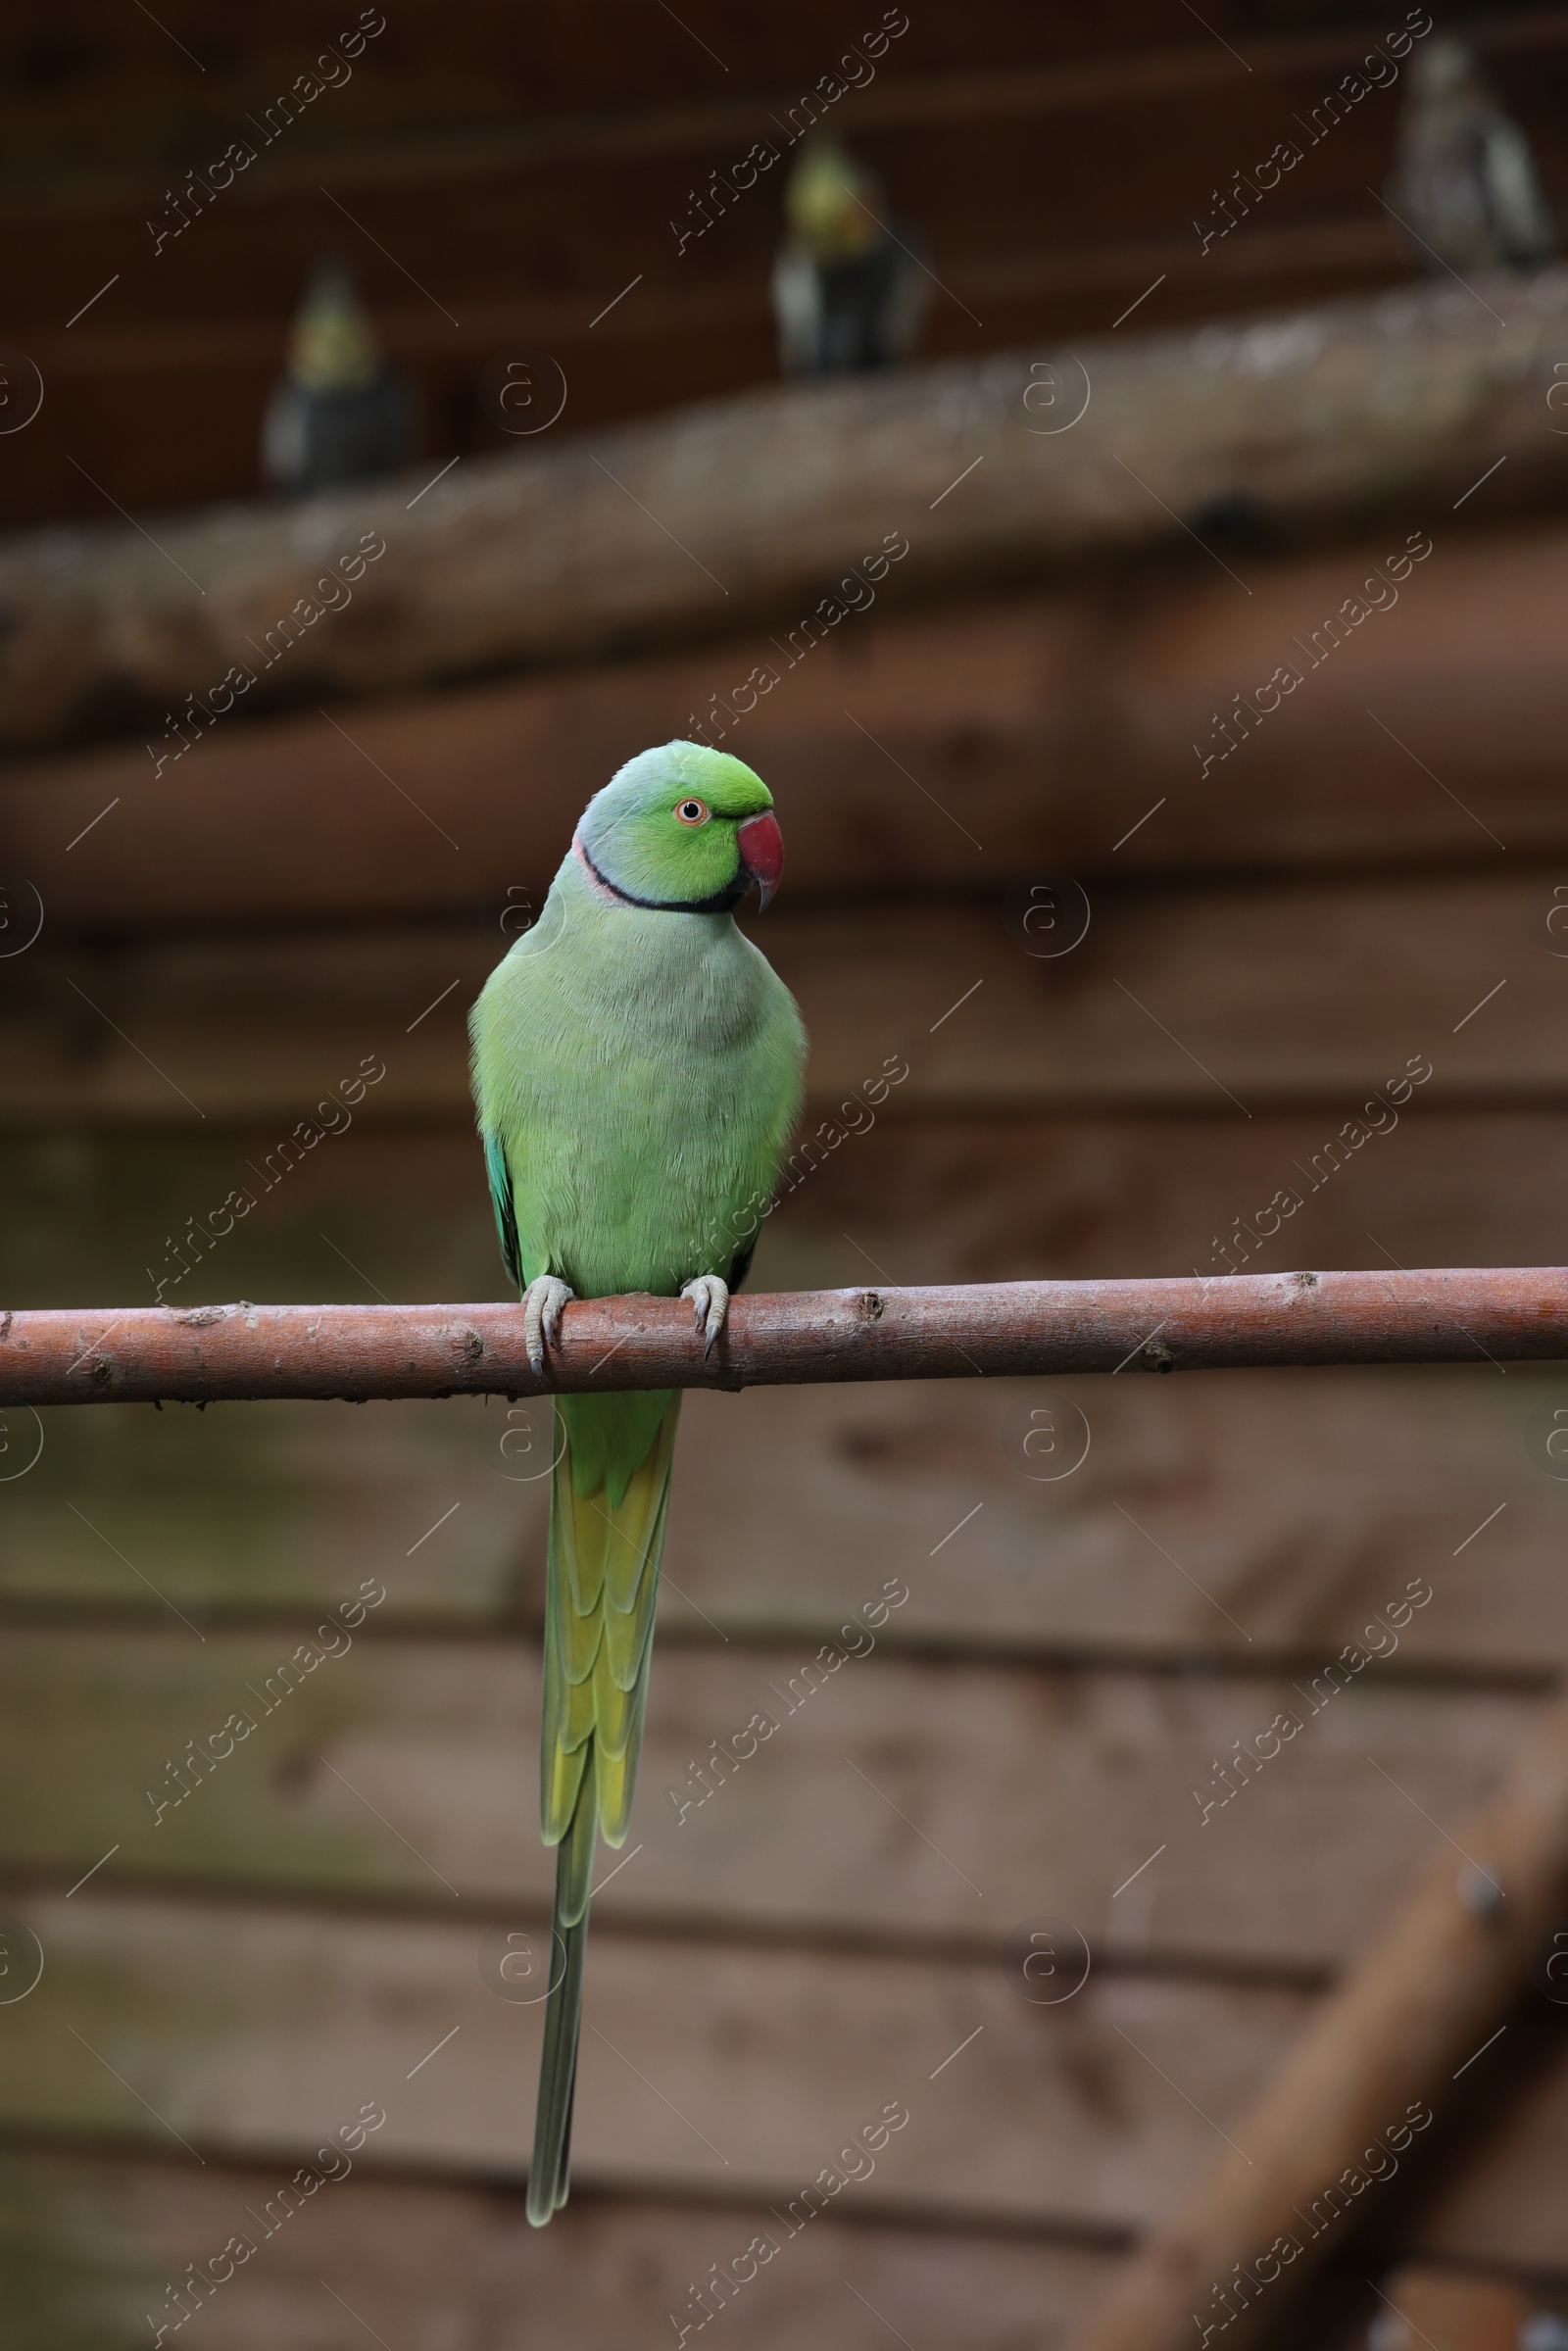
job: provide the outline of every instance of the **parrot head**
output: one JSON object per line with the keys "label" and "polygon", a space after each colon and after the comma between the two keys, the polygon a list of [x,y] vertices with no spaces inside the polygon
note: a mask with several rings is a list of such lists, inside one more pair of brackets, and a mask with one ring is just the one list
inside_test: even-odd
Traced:
{"label": "parrot head", "polygon": [[371,382],[380,370],[380,356],[368,320],[346,270],[330,262],[317,269],[294,322],[289,349],[289,373],[305,390],[318,393],[342,393],[357,390]]}
{"label": "parrot head", "polygon": [[590,802],[574,833],[573,850],[595,884],[622,902],[648,908],[687,912],[717,912],[731,909],[756,886],[764,908],[777,889],[783,865],[783,844],[767,788],[751,768],[730,755],[678,740],[634,757]]}
{"label": "parrot head", "polygon": [[874,174],[858,163],[834,139],[821,134],[807,140],[785,187],[784,206],[793,244],[822,265],[846,262],[873,248],[885,234],[880,217],[881,188]]}

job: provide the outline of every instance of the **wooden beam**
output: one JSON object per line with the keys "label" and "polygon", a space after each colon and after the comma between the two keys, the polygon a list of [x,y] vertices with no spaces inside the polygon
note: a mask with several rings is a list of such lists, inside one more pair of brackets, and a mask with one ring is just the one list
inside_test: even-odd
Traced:
{"label": "wooden beam", "polygon": [[[1405,535],[1398,525],[1377,538],[1304,559],[1240,560],[1250,598],[1211,565],[1159,567],[1131,594],[1096,585],[855,618],[790,668],[762,629],[675,654],[244,723],[238,710],[154,775],[154,759],[172,741],[159,722],[133,741],[17,761],[0,781],[0,870],[29,879],[47,906],[48,939],[85,928],[122,935],[170,924],[500,910],[512,886],[537,903],[587,799],[633,751],[703,725],[766,777],[778,800],[788,850],[788,907],[803,894],[929,887],[1002,889],[1032,867],[1084,875],[1465,861],[1568,849],[1559,755],[1568,710],[1557,624],[1568,565],[1568,534],[1556,525],[1438,543],[1392,602],[1379,572]],[[1299,651],[1369,578],[1386,606],[1326,654]],[[1216,722],[1243,697],[1249,709],[1282,658],[1302,671],[1302,685],[1266,717],[1231,718],[1232,753]],[[737,687],[764,661],[784,672],[752,711],[730,716]]]}
{"label": "wooden beam", "polygon": [[1380,2351],[1519,2351],[1522,2330],[1535,2305],[1518,2284],[1409,2263],[1387,2275],[1374,2288],[1378,2298],[1372,2339]]}
{"label": "wooden beam", "polygon": [[22,1405],[116,1401],[511,1395],[1085,1372],[1474,1360],[1477,1347],[1498,1359],[1541,1362],[1568,1357],[1568,1268],[1502,1269],[1226,1276],[1213,1280],[994,1284],[975,1287],[785,1294],[735,1299],[725,1330],[705,1359],[685,1301],[645,1298],[581,1300],[567,1307],[543,1376],[533,1374],[523,1347],[522,1310],[517,1305],[164,1307],[9,1313],[0,1324],[0,1401]]}
{"label": "wooden beam", "polygon": [[1558,1706],[1530,1734],[1499,1792],[1460,1833],[1396,1919],[1318,2014],[1252,2110],[1234,2125],[1233,2150],[1182,2213],[1153,2232],[1120,2281],[1073,2338],[1072,2351],[1170,2351],[1217,2336],[1233,2351],[1276,2340],[1293,2299],[1322,2261],[1345,2246],[1376,2210],[1380,2182],[1403,2168],[1422,2131],[1442,2128],[1462,2097],[1453,2084],[1473,2066],[1481,2067],[1562,1913],[1568,1886],[1568,1707]]}
{"label": "wooden beam", "polygon": [[[1067,558],[1185,542],[1183,519],[1236,499],[1276,519],[1403,502],[1418,542],[1435,499],[1451,505],[1509,457],[1509,495],[1529,495],[1555,478],[1562,457],[1544,403],[1568,319],[1568,271],[1498,289],[1512,316],[1504,331],[1485,305],[1446,285],[1335,307],[1287,321],[1091,345],[1054,362],[1054,410],[1024,409],[1033,354],[938,364],[879,378],[762,391],[524,457],[465,460],[460,470],[282,509],[228,510],[145,533],[119,525],[20,538],[0,552],[0,742],[57,741],[105,710],[184,713],[194,737],[242,697],[244,709],[332,691],[383,691],[501,666],[560,661],[634,641],[727,631],[765,616],[798,657],[874,596],[922,595]],[[1072,413],[1078,422],[1053,433],[1036,425]]]}

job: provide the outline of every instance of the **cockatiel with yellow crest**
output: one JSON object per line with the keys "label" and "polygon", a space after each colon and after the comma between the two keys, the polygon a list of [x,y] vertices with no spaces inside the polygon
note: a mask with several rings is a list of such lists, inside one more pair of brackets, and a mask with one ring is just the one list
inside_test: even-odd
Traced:
{"label": "cockatiel with yellow crest", "polygon": [[406,382],[382,358],[368,318],[344,269],[329,263],[317,270],[293,326],[286,370],[274,388],[263,421],[263,471],[272,488],[301,498],[394,472],[410,459],[415,425],[414,402]]}
{"label": "cockatiel with yellow crest", "polygon": [[919,239],[907,222],[890,218],[879,180],[832,137],[818,131],[804,143],[785,187],[786,238],[775,260],[771,286],[782,368],[792,375],[830,376],[869,370],[906,358],[917,340],[932,282],[924,266]]}

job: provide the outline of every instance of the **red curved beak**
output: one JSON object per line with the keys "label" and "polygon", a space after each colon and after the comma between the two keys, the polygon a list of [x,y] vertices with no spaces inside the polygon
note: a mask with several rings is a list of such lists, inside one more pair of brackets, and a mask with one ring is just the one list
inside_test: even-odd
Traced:
{"label": "red curved beak", "polygon": [[760,885],[760,906],[765,909],[775,893],[783,870],[784,853],[781,832],[775,817],[770,811],[764,811],[741,823],[737,833],[739,851],[746,867]]}

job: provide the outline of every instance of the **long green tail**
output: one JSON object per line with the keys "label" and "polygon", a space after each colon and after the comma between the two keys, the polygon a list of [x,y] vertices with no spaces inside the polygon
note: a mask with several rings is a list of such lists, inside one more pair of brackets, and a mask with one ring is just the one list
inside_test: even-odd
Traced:
{"label": "long green tail", "polygon": [[655,1604],[680,1392],[640,1392],[601,1396],[560,1396],[548,1553],[541,1782],[542,1835],[558,1851],[552,1963],[527,2205],[529,2222],[542,2227],[566,2200],[588,1912],[597,1831],[613,1847],[625,1841],[645,1709]]}

